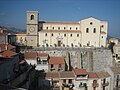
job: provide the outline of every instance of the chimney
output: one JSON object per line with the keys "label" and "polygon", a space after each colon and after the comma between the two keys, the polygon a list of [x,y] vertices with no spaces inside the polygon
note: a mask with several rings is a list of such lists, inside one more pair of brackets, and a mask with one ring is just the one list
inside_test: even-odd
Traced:
{"label": "chimney", "polygon": [[5,48],[5,50],[8,50],[8,45],[6,43]]}
{"label": "chimney", "polygon": [[0,30],[1,33],[3,33],[3,30]]}

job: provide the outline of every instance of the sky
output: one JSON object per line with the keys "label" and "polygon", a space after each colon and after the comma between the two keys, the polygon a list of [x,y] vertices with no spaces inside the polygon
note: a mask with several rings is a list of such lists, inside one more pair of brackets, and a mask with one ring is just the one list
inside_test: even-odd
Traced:
{"label": "sky", "polygon": [[26,11],[32,10],[32,11],[34,10],[39,12],[39,20],[44,21],[58,21],[73,22],[77,22],[83,19],[85,19],[91,17],[91,16],[98,19],[107,21],[108,23],[108,34],[111,36],[115,37],[120,38],[120,0],[0,0],[0,25],[9,27],[13,27],[22,29],[26,29]]}

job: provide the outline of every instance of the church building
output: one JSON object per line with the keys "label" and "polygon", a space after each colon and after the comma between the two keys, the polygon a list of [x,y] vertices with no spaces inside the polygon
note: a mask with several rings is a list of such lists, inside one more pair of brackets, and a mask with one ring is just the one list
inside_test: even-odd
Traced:
{"label": "church building", "polygon": [[92,17],[85,19],[82,20],[77,22],[57,22],[39,21],[39,15],[38,11],[27,11],[27,21],[26,30],[27,46],[40,47],[106,47],[107,32],[108,28],[108,23],[106,21],[102,21],[98,19]]}

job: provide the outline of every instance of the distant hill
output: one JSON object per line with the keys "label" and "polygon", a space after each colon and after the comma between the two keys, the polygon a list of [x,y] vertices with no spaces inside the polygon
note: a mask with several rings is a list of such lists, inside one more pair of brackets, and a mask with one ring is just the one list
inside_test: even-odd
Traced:
{"label": "distant hill", "polygon": [[107,40],[109,40],[111,38],[115,38],[119,40],[120,42],[120,39],[115,37],[113,37],[109,35],[107,36]]}
{"label": "distant hill", "polygon": [[3,30],[8,30],[10,32],[14,33],[21,32],[25,32],[25,30],[24,29],[20,29],[18,28],[12,27],[0,26],[0,28],[5,29]]}

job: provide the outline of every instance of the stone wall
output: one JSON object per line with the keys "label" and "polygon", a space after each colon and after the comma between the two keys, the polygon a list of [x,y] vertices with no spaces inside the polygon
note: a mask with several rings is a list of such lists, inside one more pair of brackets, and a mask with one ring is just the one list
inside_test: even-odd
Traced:
{"label": "stone wall", "polygon": [[67,70],[72,70],[74,68],[83,68],[88,70],[89,71],[97,71],[102,70],[108,66],[112,66],[113,63],[112,54],[110,50],[101,48],[78,48],[80,49],[75,49],[67,50],[69,49],[59,50],[54,50],[44,51],[50,55],[50,57],[64,57],[67,65]]}

